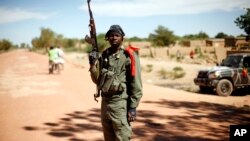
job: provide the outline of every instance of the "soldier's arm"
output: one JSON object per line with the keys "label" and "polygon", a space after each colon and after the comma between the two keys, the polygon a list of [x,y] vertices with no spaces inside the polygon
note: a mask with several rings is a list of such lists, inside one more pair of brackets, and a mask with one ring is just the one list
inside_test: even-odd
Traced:
{"label": "soldier's arm", "polygon": [[89,68],[91,78],[94,83],[97,84],[99,75],[99,61],[97,61],[96,64],[92,65],[90,65],[90,70]]}
{"label": "soldier's arm", "polygon": [[135,63],[136,72],[135,76],[131,76],[131,78],[129,84],[128,83],[129,87],[128,89],[129,91],[129,98],[128,105],[129,103],[128,107],[130,108],[134,108],[138,107],[140,100],[143,94],[142,91],[142,86],[141,73],[141,69],[139,55],[135,52],[134,51]]}

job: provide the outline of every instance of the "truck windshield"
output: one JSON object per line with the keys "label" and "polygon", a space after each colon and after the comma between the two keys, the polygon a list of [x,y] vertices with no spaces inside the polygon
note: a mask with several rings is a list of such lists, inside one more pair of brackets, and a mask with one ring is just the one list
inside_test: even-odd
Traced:
{"label": "truck windshield", "polygon": [[242,58],[242,56],[238,56],[232,55],[234,56],[229,56],[222,62],[221,66],[235,67],[233,68],[238,67],[239,67],[240,62]]}

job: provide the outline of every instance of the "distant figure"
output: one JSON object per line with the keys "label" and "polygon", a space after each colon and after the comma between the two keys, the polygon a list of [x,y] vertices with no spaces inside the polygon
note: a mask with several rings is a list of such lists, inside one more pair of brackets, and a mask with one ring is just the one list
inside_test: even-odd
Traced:
{"label": "distant figure", "polygon": [[62,49],[61,50],[61,46],[58,46],[56,49],[56,50],[58,54],[58,58],[56,59],[56,63],[58,63],[61,67],[62,71],[64,68],[64,53]]}
{"label": "distant figure", "polygon": [[56,49],[52,46],[51,46],[48,52],[49,62],[49,73],[51,73],[52,69],[54,63],[56,63],[56,61],[58,58],[58,53]]}
{"label": "distant figure", "polygon": [[190,58],[193,59],[194,57],[194,52],[195,51],[191,50],[189,56],[190,54]]}
{"label": "distant figure", "polygon": [[177,61],[180,61],[181,59],[181,52],[178,50],[177,49],[176,55]]}
{"label": "distant figure", "polygon": [[169,56],[169,49],[167,49],[167,56]]}

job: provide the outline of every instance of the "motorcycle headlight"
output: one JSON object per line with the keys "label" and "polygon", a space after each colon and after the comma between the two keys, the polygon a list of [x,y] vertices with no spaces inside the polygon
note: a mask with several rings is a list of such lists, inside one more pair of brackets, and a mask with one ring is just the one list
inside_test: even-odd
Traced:
{"label": "motorcycle headlight", "polygon": [[220,76],[220,71],[217,71],[209,73],[209,76],[207,77],[212,78],[216,78]]}

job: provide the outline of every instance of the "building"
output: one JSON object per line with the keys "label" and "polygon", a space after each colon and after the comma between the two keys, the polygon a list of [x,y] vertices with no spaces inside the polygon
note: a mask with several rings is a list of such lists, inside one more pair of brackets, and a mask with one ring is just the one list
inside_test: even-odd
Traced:
{"label": "building", "polygon": [[238,47],[236,48],[240,47],[247,46],[250,44],[246,41],[246,38],[244,37],[235,37],[237,38],[233,37],[226,37],[225,40],[225,47]]}
{"label": "building", "polygon": [[206,46],[209,47],[224,47],[225,45],[225,39],[219,38],[217,39],[207,39],[206,42]]}
{"label": "building", "polygon": [[185,40],[187,41],[183,41],[182,44],[184,47],[198,47],[205,46],[205,40]]}

